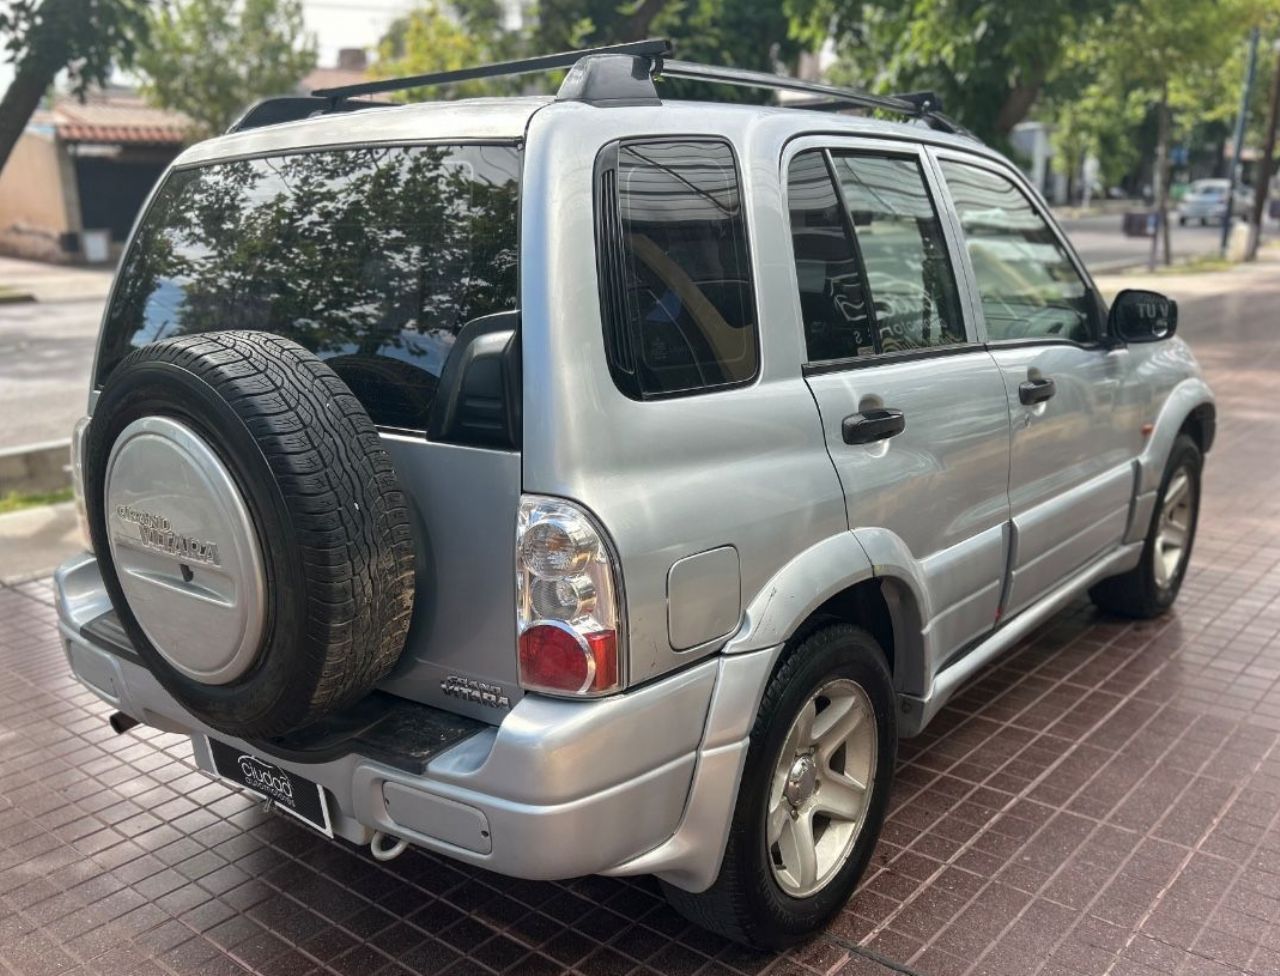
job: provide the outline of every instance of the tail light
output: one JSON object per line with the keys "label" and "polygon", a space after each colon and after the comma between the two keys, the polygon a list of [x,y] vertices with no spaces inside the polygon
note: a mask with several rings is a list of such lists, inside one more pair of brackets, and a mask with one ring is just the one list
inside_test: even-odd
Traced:
{"label": "tail light", "polygon": [[90,419],[87,415],[79,419],[74,426],[71,439],[70,461],[71,465],[71,481],[76,510],[78,526],[86,550],[93,553],[93,546],[89,528],[85,497],[84,464],[85,445]]}
{"label": "tail light", "polygon": [[522,688],[559,695],[600,696],[620,690],[625,684],[621,635],[620,573],[606,537],[588,513],[565,500],[538,496],[523,496],[519,510],[516,553],[518,597],[519,669]]}

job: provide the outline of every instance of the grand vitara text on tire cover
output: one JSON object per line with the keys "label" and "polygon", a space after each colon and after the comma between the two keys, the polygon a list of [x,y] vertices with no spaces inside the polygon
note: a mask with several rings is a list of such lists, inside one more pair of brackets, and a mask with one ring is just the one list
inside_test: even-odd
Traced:
{"label": "grand vitara text on tire cover", "polygon": [[[1155,292],[1125,291],[1107,305],[1038,194],[1015,167],[948,119],[933,95],[881,96],[679,60],[660,39],[264,101],[223,135],[185,150],[159,181],[128,243],[102,325],[87,413],[74,432],[73,467],[88,547],[56,573],[59,625],[74,675],[111,706],[117,731],[142,723],[190,736],[197,765],[309,829],[390,859],[411,845],[520,879],[654,875],[680,913],[734,940],[772,949],[813,934],[846,903],[868,864],[887,811],[899,738],[919,733],[964,683],[1085,591],[1103,612],[1151,618],[1174,604],[1193,549],[1204,459],[1215,437],[1215,401],[1178,329],[1177,305]],[[556,95],[390,104],[383,93],[549,69],[568,69]],[[686,100],[702,84],[752,87],[767,105]]]}

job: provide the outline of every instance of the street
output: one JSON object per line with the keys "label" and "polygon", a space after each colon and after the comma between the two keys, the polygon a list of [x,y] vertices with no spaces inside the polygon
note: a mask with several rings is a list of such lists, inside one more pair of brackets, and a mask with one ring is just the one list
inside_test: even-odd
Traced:
{"label": "street", "polygon": [[[1150,238],[1126,237],[1121,232],[1122,215],[1110,214],[1063,220],[1060,224],[1085,262],[1095,274],[1119,268],[1145,264],[1150,253],[1151,243]],[[1222,228],[1218,225],[1179,227],[1176,216],[1171,214],[1170,237],[1174,260],[1217,253],[1220,244]]]}
{"label": "street", "polygon": [[[969,684],[920,737],[902,743],[888,821],[862,885],[825,931],[777,961],[696,929],[666,907],[650,879],[587,878],[556,884],[505,879],[414,848],[386,865],[351,845],[324,839],[195,770],[189,740],[145,727],[115,738],[105,722],[112,709],[69,678],[47,578],[0,588],[0,874],[0,972],[44,976],[74,972],[329,973],[667,973],[1000,976],[1256,976],[1280,972],[1280,469],[1280,414],[1268,404],[1280,358],[1280,257],[1270,248],[1254,267],[1158,279],[1181,303],[1179,333],[1193,346],[1218,399],[1218,436],[1208,456],[1198,539],[1179,603],[1164,617],[1140,623],[1107,617],[1081,597]],[[55,318],[61,342],[84,325],[92,316],[68,306]],[[1107,293],[1150,281],[1133,275],[1100,279]]]}
{"label": "street", "polygon": [[[0,305],[0,450],[68,437],[73,423],[84,411],[95,342],[100,321],[107,277],[103,272],[27,270],[23,262],[0,261],[0,283],[10,283],[15,272],[37,282],[36,291],[42,300],[32,304]],[[1080,253],[1095,273],[1145,262],[1150,247],[1148,238],[1125,238],[1120,232],[1120,215],[1104,215],[1064,221],[1063,226]],[[1176,259],[1217,251],[1220,227],[1177,227],[1170,228]],[[76,296],[72,301],[60,297],[69,291]],[[52,280],[43,288],[38,284],[45,276]],[[94,276],[89,285],[80,284],[85,276]],[[73,288],[64,284],[69,275]]]}

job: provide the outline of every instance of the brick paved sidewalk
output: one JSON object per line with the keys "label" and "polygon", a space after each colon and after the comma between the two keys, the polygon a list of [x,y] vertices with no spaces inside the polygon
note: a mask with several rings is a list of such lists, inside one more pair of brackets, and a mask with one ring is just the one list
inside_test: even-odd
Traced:
{"label": "brick paved sidewalk", "polygon": [[650,882],[588,878],[569,884],[516,883],[414,851],[386,865],[270,815],[193,769],[185,740],[143,728],[116,738],[104,722],[109,710],[71,680],[57,643],[47,581],[0,589],[0,974],[129,973],[269,974],[524,973],[805,973],[1035,976],[1280,974],[1280,411],[1273,395],[1280,372],[1280,284],[1254,275],[1235,294],[1185,301],[1182,330],[1195,346],[1220,397],[1220,434],[1207,471],[1200,537],[1177,611],[1157,622],[1134,625],[1100,616],[1082,600],[965,691],[919,739],[904,744],[891,816],[864,885],[824,936],[782,958],[748,953],[689,926],[667,909]]}

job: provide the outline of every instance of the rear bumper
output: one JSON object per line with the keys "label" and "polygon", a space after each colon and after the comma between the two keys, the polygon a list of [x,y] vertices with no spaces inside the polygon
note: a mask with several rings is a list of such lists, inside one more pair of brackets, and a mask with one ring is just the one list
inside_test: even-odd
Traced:
{"label": "rear bumper", "polygon": [[[592,874],[658,872],[689,888],[708,885],[718,869],[732,806],[757,685],[763,688],[772,652],[713,658],[627,694],[582,703],[527,696],[518,702],[500,725],[488,727],[431,757],[419,774],[356,753],[305,764],[268,754],[275,764],[325,787],[335,834],[355,843],[368,843],[376,830],[501,874],[544,881]],[[208,735],[262,756],[263,748],[213,731],[187,712],[141,664],[85,632],[85,626],[110,609],[95,559],[87,554],[66,562],[55,575],[60,631],[71,668],[79,680],[108,703],[144,723],[192,737],[197,764],[212,771]],[[713,718],[713,692],[724,709],[750,708],[745,716]],[[691,793],[700,798],[697,811],[689,809]]]}

